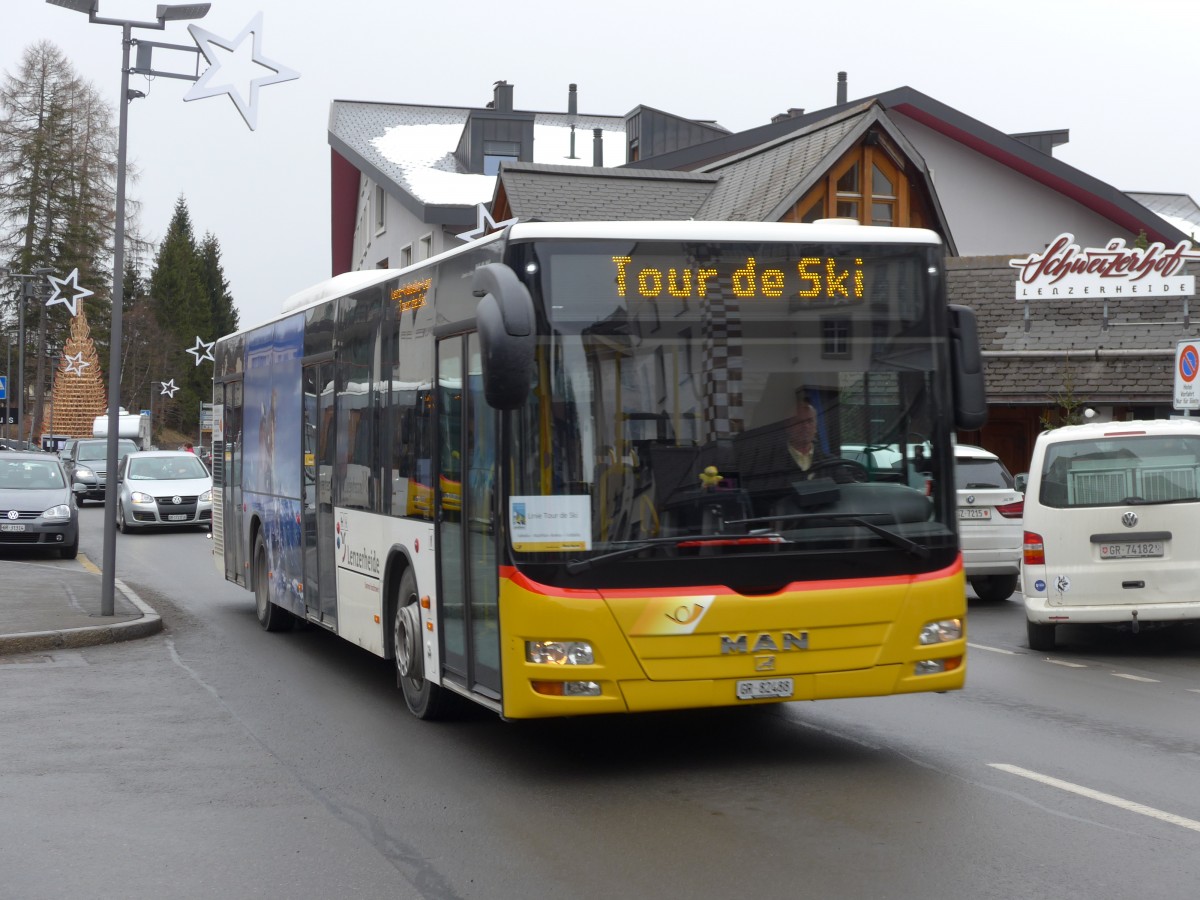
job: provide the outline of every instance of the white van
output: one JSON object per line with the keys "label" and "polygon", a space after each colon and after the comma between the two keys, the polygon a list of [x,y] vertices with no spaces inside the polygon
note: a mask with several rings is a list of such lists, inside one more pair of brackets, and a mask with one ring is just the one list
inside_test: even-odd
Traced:
{"label": "white van", "polygon": [[1200,620],[1200,492],[1200,420],[1175,419],[1151,421],[1092,423],[1061,428],[1039,435],[1034,446],[1024,508],[1023,585],[1030,648],[1039,651],[1053,650],[1057,624],[1127,624],[1136,631],[1140,623]]}

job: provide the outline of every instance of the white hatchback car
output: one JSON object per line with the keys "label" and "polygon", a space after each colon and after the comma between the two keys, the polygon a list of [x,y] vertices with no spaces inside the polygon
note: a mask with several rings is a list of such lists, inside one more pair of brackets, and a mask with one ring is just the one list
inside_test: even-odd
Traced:
{"label": "white hatchback car", "polygon": [[979,447],[959,444],[955,446],[955,478],[958,525],[967,580],[980,600],[995,602],[1006,600],[1016,589],[1021,569],[1023,534],[1024,495],[1014,487],[1014,479],[997,455]]}
{"label": "white hatchback car", "polygon": [[142,451],[129,454],[119,464],[117,482],[117,527],[122,533],[137,528],[164,526],[212,526],[212,476],[201,460],[193,453],[186,451]]}

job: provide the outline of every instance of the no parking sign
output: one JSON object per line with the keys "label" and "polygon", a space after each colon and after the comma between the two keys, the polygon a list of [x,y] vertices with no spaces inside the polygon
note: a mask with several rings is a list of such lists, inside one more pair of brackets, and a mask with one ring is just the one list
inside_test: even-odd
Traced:
{"label": "no parking sign", "polygon": [[1174,408],[1178,410],[1200,410],[1200,386],[1197,382],[1197,376],[1200,372],[1200,342],[1182,341],[1177,344],[1175,366]]}

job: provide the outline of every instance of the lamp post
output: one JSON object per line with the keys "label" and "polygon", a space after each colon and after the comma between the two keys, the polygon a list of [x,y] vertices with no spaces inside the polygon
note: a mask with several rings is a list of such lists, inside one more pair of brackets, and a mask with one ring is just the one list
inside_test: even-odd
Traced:
{"label": "lamp post", "polygon": [[25,364],[25,322],[26,304],[31,297],[36,296],[33,282],[54,272],[54,268],[44,267],[34,268],[30,273],[17,273],[0,266],[0,275],[22,281],[22,286],[18,316],[18,373],[17,396],[17,415],[16,420],[18,441],[27,440],[24,434],[24,402],[25,386],[24,382]]}
{"label": "lamp post", "polygon": [[[122,57],[119,102],[119,117],[114,246],[108,404],[107,479],[115,479],[118,461],[123,288],[126,164],[127,148],[128,103],[136,96],[142,96],[140,92],[131,93],[129,88],[130,56],[133,28],[163,30],[169,21],[203,18],[208,13],[211,3],[199,3],[171,5],[157,4],[154,22],[99,17],[98,13],[99,0],[46,0],[51,4],[88,14],[90,23],[121,26],[122,30]],[[116,490],[106,489],[102,575],[101,616],[114,616],[115,561],[116,553],[115,528]]]}

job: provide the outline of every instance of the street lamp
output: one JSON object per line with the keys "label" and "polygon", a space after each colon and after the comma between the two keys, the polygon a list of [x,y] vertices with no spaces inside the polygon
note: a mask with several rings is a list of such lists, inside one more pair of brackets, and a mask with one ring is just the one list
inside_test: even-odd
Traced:
{"label": "street lamp", "polygon": [[[130,56],[133,28],[164,30],[167,21],[203,18],[211,8],[209,3],[178,4],[174,5],[158,4],[153,22],[98,17],[99,0],[46,0],[51,4],[88,14],[91,23],[121,26],[122,30],[122,51],[114,237],[114,250],[108,403],[107,477],[115,480],[117,470],[120,417],[120,382],[122,327],[126,165],[127,149],[128,103],[141,92],[131,93],[129,88]],[[116,491],[106,488],[102,579],[101,616],[114,616],[114,599],[116,550],[115,531]]]}
{"label": "street lamp", "polygon": [[5,267],[0,267],[0,276],[23,280],[18,315],[18,374],[17,397],[17,440],[28,440],[23,436],[24,428],[24,400],[25,388],[24,384],[25,362],[25,319],[26,305],[33,292],[33,282],[40,278],[54,273],[55,269],[47,267],[38,267],[27,273],[16,273]]}

